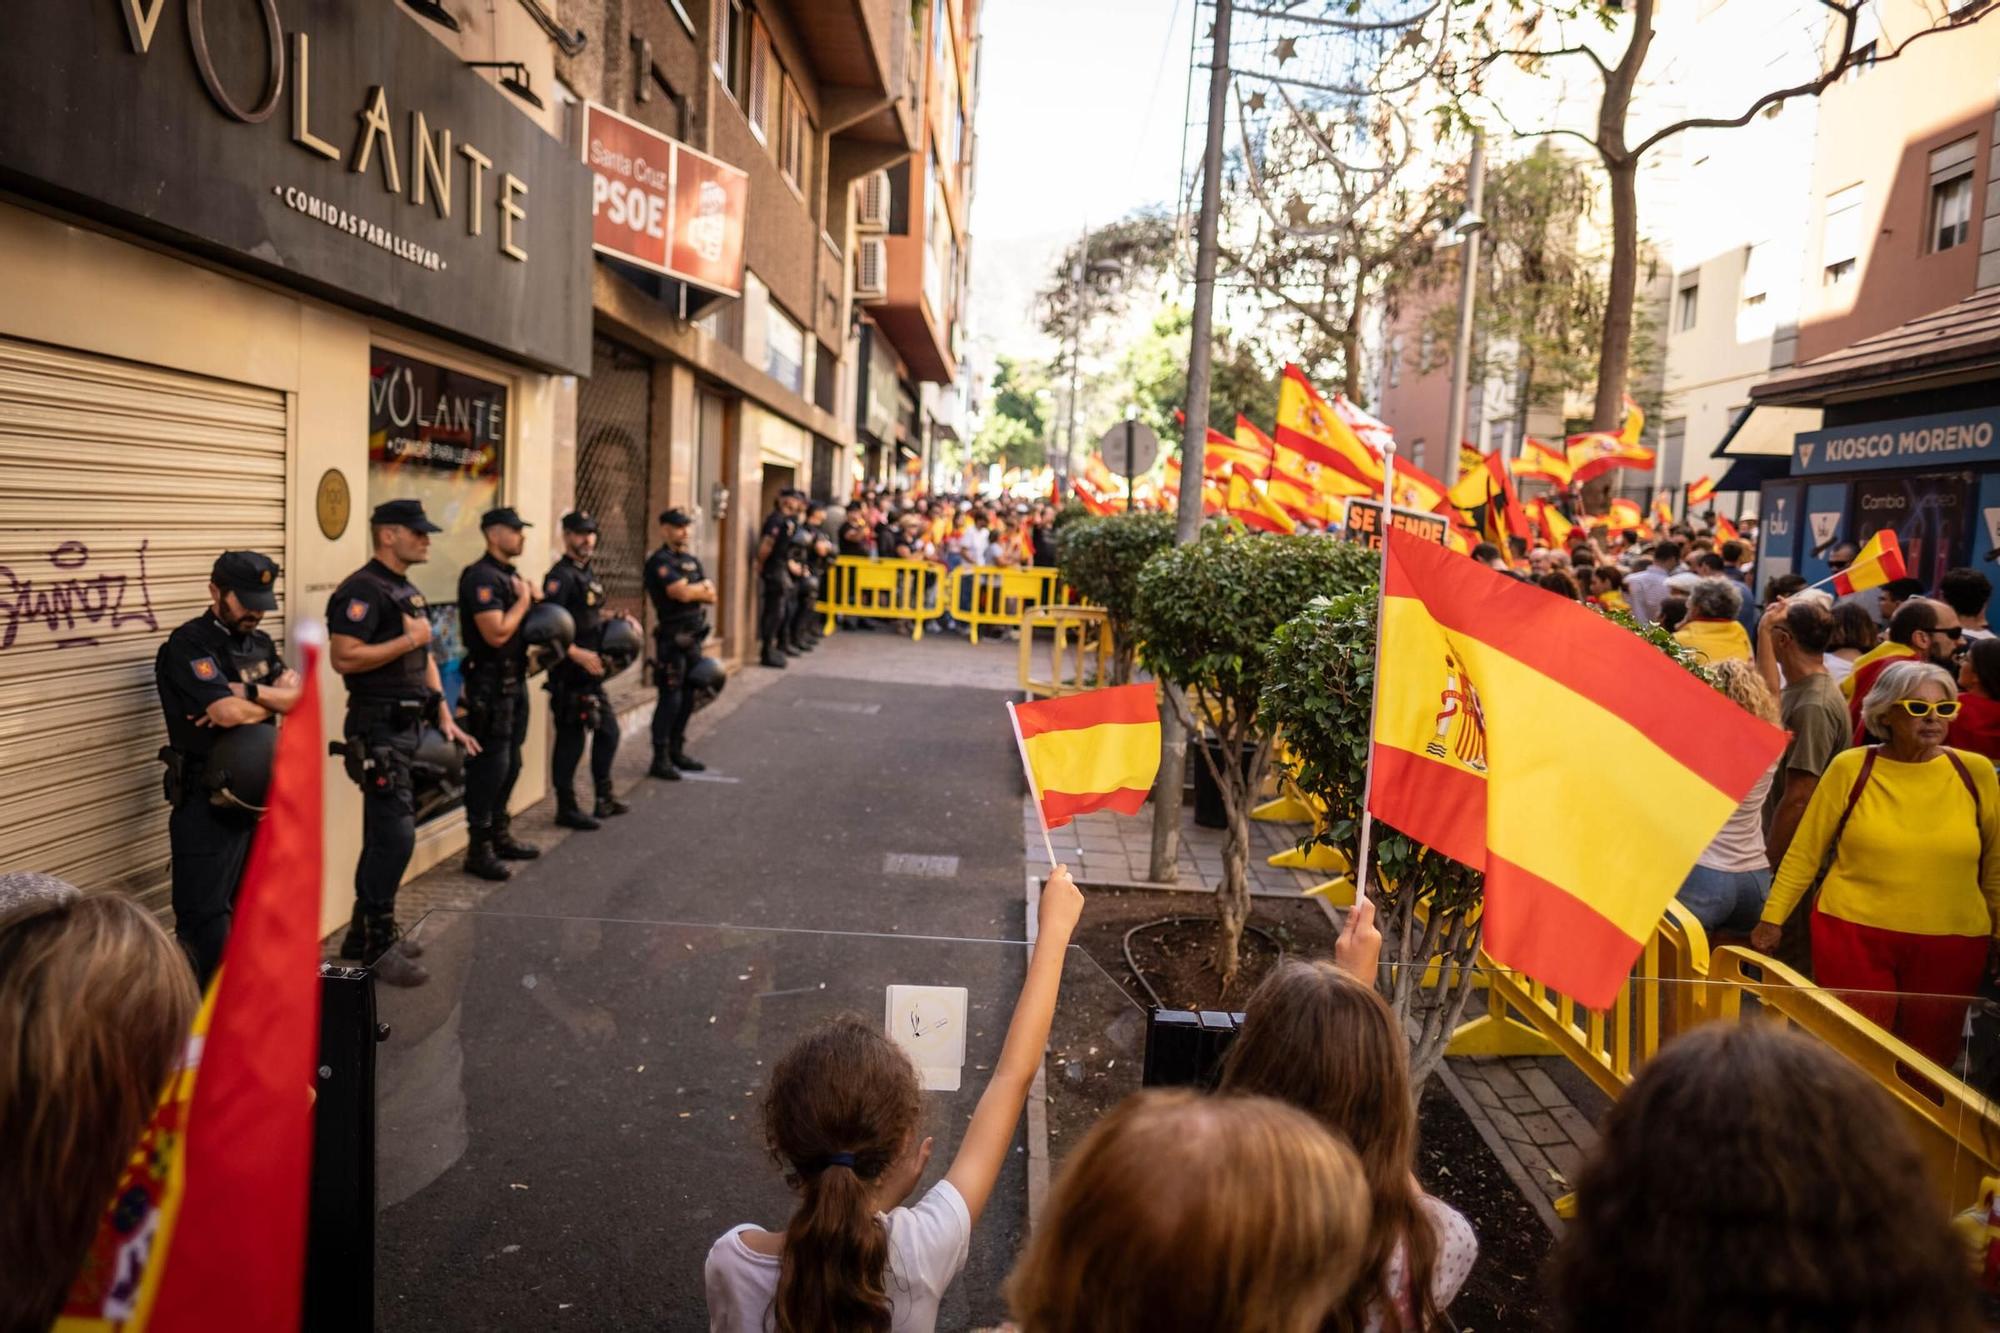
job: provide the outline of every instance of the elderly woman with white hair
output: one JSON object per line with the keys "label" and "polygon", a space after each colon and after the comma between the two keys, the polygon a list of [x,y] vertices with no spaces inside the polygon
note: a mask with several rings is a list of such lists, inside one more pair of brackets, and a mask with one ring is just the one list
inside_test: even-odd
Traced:
{"label": "elderly woman with white hair", "polygon": [[1944,746],[1950,722],[1959,710],[1956,684],[1948,672],[1930,662],[1898,661],[1883,667],[1863,701],[1863,721],[1883,743],[1845,751],[1829,762],[1779,868],[1751,944],[1765,952],[1776,946],[1781,925],[1802,900],[1813,896],[1810,924],[1815,981],[1842,993],[1849,1004],[1939,1063],[1956,1063],[1966,1009],[1989,965],[2000,924],[2000,789],[1991,760]]}
{"label": "elderly woman with white hair", "polygon": [[1695,579],[1686,591],[1687,615],[1672,637],[1694,652],[1697,664],[1707,666],[1729,661],[1751,661],[1754,655],[1747,632],[1737,618],[1742,606],[1742,592],[1734,581],[1725,577],[1714,576]]}

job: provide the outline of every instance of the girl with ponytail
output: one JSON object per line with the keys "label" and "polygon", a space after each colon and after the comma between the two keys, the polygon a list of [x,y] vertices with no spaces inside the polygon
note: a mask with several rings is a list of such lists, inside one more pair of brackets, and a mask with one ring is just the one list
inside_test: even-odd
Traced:
{"label": "girl with ponytail", "polygon": [[1042,887],[1037,944],[997,1063],[946,1175],[912,1206],[902,1206],[924,1176],[933,1140],[917,1136],[923,1103],[917,1073],[907,1056],[876,1027],[854,1016],[835,1019],[800,1040],[775,1064],[763,1109],[767,1143],[801,1202],[782,1233],[738,1225],[713,1244],[704,1269],[710,1333],[930,1333],[936,1326],[941,1298],[966,1261],[971,1233],[995,1184],[1049,1036],[1065,952],[1082,908],[1082,898],[1065,867],[1058,867]]}

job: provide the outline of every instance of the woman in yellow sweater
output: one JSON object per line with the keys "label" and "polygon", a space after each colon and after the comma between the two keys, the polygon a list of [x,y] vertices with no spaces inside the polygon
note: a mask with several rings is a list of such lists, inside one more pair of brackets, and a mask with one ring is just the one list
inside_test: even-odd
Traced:
{"label": "woman in yellow sweater", "polygon": [[1885,744],[1843,751],[1825,770],[1779,869],[1751,945],[1766,952],[1776,946],[1780,927],[1821,874],[1825,874],[1811,919],[1815,981],[1843,993],[1848,1004],[1943,1065],[1956,1063],[1967,1005],[1988,966],[1994,936],[2000,932],[2000,789],[1991,760],[1944,747],[1950,719],[1957,714],[1956,684],[1942,667],[1920,662],[1894,662],[1880,672],[1864,700],[1863,715],[1871,733],[1889,736]]}

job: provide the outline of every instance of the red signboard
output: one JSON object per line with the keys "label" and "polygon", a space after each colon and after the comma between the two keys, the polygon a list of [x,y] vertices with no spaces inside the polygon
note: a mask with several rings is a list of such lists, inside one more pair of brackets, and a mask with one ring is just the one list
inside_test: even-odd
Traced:
{"label": "red signboard", "polygon": [[707,290],[733,296],[741,295],[744,259],[743,233],[747,201],[747,174],[595,103],[588,105],[584,139],[584,161],[592,170],[592,249]]}

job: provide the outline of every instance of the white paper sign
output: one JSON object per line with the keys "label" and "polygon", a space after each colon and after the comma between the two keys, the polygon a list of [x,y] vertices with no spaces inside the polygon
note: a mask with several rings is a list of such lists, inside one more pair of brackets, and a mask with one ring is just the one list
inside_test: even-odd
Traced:
{"label": "white paper sign", "polygon": [[885,994],[885,1033],[908,1053],[920,1074],[921,1086],[928,1090],[956,1091],[960,1088],[965,1051],[965,1037],[968,991],[962,987],[914,985],[889,985]]}

